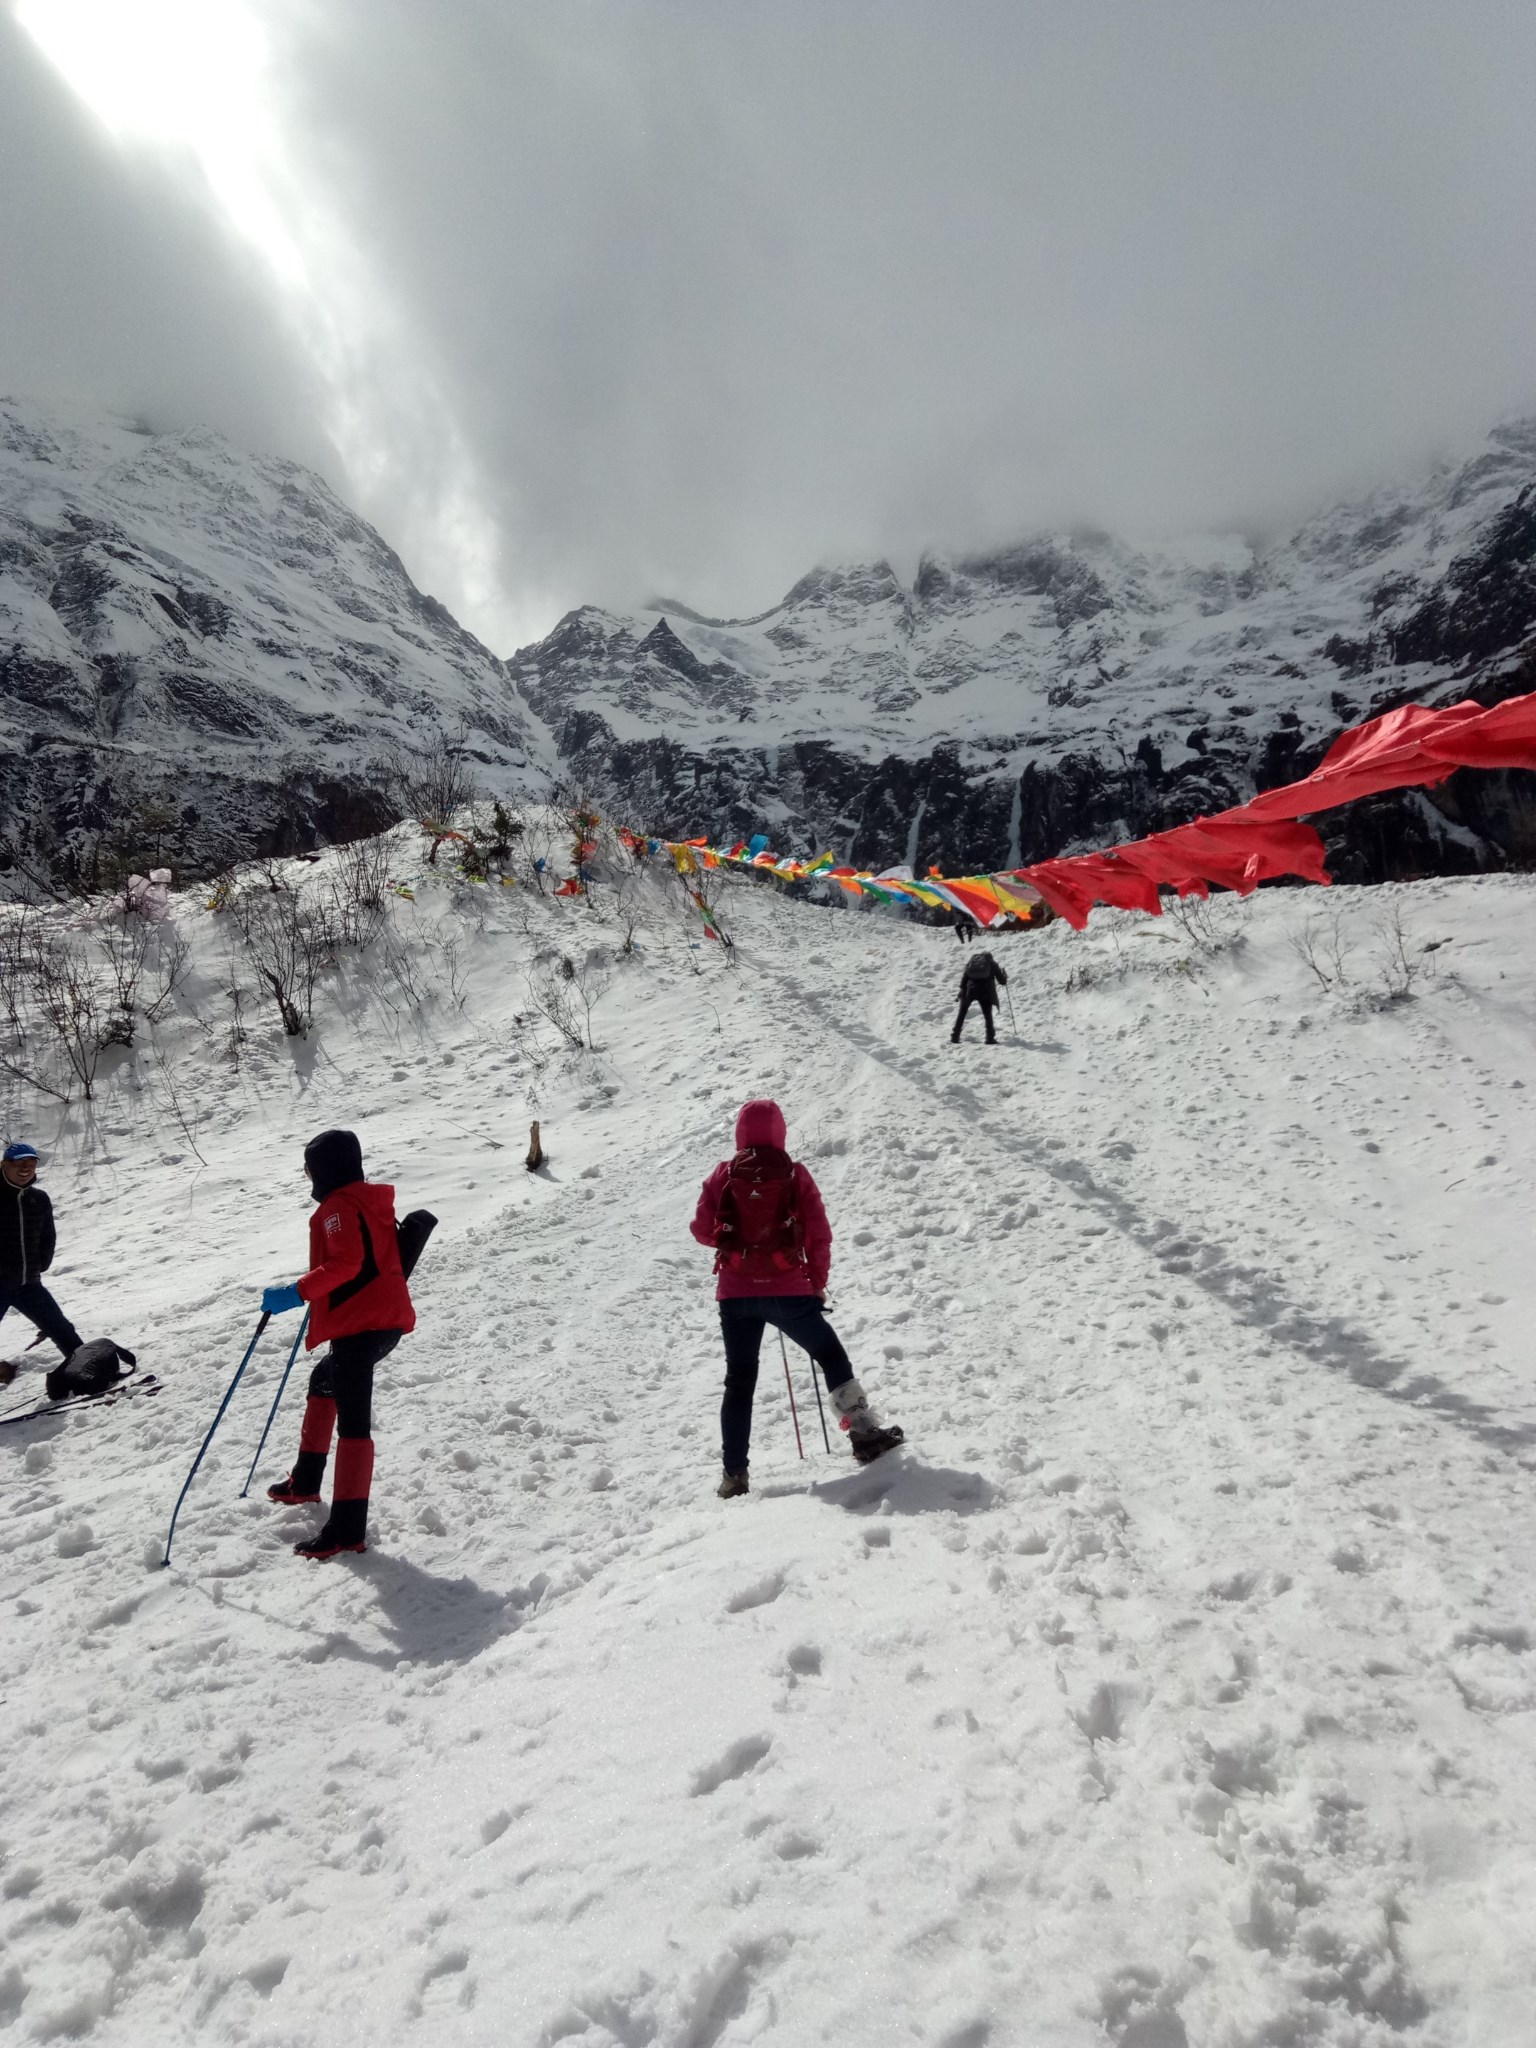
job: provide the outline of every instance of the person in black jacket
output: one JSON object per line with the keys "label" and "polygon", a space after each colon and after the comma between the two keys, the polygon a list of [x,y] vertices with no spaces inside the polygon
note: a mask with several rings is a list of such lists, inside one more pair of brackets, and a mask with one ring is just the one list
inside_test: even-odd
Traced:
{"label": "person in black jacket", "polygon": [[49,1195],[36,1185],[38,1154],[31,1145],[19,1141],[6,1147],[0,1159],[0,1320],[11,1307],[19,1310],[68,1357],[83,1341],[41,1280],[55,1256],[55,1228]]}
{"label": "person in black jacket", "polygon": [[972,954],[967,960],[961,976],[959,1009],[951,1036],[952,1042],[959,1042],[966,1017],[972,1002],[978,1003],[982,1009],[985,1026],[985,1043],[995,1045],[994,1017],[998,986],[1007,984],[1007,972],[997,964],[990,952],[984,950]]}

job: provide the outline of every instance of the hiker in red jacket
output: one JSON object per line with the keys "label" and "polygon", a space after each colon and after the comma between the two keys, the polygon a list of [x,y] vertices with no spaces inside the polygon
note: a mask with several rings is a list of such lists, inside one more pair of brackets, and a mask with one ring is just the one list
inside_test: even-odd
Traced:
{"label": "hiker in red jacket", "polygon": [[844,1349],[823,1314],[833,1238],[817,1185],[807,1168],[787,1156],[785,1119],[775,1102],[759,1100],[746,1103],[736,1121],[736,1157],[720,1163],[705,1181],[690,1231],[698,1242],[716,1249],[717,1297],[726,1357],[725,1389],[721,1412],[723,1476],[717,1493],[724,1500],[749,1492],[749,1442],[760,1347],[765,1326],[770,1322],[809,1353],[823,1373],[829,1396],[858,1462],[867,1464],[904,1440],[902,1429],[879,1426]]}
{"label": "hiker in red jacket", "polygon": [[288,1477],[268,1489],[268,1498],[283,1504],[317,1502],[334,1429],[340,1424],[331,1514],[317,1537],[294,1546],[298,1555],[318,1560],[364,1550],[374,1451],[370,1425],[374,1368],[415,1325],[415,1317],[400,1257],[392,1186],[365,1182],[359,1140],[350,1131],[328,1130],[305,1149],[304,1163],[318,1205],[309,1222],[311,1268],[296,1283],[267,1288],[262,1303],[264,1313],[279,1313],[308,1303],[312,1314],[305,1347],[331,1346],[312,1373],[297,1458]]}

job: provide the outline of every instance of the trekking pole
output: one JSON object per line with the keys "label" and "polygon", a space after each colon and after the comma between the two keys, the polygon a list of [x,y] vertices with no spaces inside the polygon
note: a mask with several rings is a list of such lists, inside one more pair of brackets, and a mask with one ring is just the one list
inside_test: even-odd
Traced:
{"label": "trekking pole", "polygon": [[167,1534],[165,1555],[162,1561],[162,1568],[169,1567],[171,1560],[171,1547],[177,1520],[188,1490],[243,1374],[270,1319],[270,1313],[263,1311],[257,1324],[255,1332],[204,1439],[178,1497]]}
{"label": "trekking pole", "polygon": [[275,1418],[310,1318],[310,1311],[307,1307],[282,1375],[245,1482],[239,1497],[245,1499],[273,1422]]}
{"label": "trekking pole", "polygon": [[[823,1405],[818,1365],[813,1357],[812,1362],[812,1380],[824,1442],[824,1447],[830,1455],[830,1444]],[[784,1339],[780,1331],[781,1353],[784,1349]],[[785,1360],[787,1374],[787,1353]]]}
{"label": "trekking pole", "polygon": [[780,1332],[781,1354],[783,1359],[786,1384],[797,1443],[798,1456],[803,1460],[804,1454],[792,1384],[782,1332]]}
{"label": "trekking pole", "polygon": [[1011,998],[1011,991],[1008,985],[1004,983],[1003,991],[1008,1003],[1010,1022],[1010,1027],[1016,1040],[1017,1034],[1016,1020]]}

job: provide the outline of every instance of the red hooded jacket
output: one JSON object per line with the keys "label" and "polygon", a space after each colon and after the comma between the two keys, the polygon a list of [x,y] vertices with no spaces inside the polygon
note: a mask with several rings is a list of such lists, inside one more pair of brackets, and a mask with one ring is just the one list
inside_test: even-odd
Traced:
{"label": "red hooded jacket", "polygon": [[[805,1264],[783,1273],[758,1277],[724,1266],[718,1273],[716,1299],[777,1295],[824,1296],[829,1280],[832,1234],[818,1188],[807,1167],[795,1161],[796,1202],[803,1232]],[[775,1102],[760,1100],[745,1104],[737,1119],[736,1138],[739,1150],[765,1146],[784,1150],[787,1132],[784,1117]],[[732,1162],[721,1161],[705,1181],[690,1229],[697,1242],[712,1247],[718,1243],[721,1199]]]}
{"label": "red hooded jacket", "polygon": [[333,1190],[319,1204],[309,1220],[310,1269],[297,1282],[298,1291],[312,1311],[305,1347],[311,1350],[332,1338],[370,1332],[398,1330],[405,1334],[415,1327],[415,1316],[399,1254],[392,1186],[358,1180]]}

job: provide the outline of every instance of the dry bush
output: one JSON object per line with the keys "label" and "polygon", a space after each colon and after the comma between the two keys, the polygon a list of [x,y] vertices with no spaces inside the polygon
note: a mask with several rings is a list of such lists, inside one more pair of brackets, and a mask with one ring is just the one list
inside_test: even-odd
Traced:
{"label": "dry bush", "polygon": [[282,887],[243,894],[234,905],[236,919],[259,982],[277,1005],[286,1036],[305,1037],[312,1024],[315,992],[321,973],[334,962],[341,940],[329,907],[305,899],[298,890]]}
{"label": "dry bush", "polygon": [[0,1007],[4,1014],[5,1036],[0,1065],[9,1075],[55,1098],[68,1102],[78,1087],[87,1100],[92,1099],[100,1057],[109,1044],[131,1042],[131,1009],[125,1038],[116,977],[106,978],[77,933],[61,930],[41,916],[23,916],[10,923],[0,955]]}
{"label": "dry bush", "polygon": [[1289,944],[1296,956],[1313,976],[1324,991],[1345,986],[1349,981],[1350,942],[1343,925],[1343,913],[1337,905],[1331,903],[1327,908],[1314,911],[1291,935]]}
{"label": "dry bush", "polygon": [[340,943],[350,946],[365,947],[377,936],[387,918],[390,856],[389,843],[383,836],[351,842],[335,849],[330,888],[332,917]]}
{"label": "dry bush", "polygon": [[453,833],[456,814],[475,805],[477,790],[473,765],[469,755],[467,722],[461,718],[451,730],[438,729],[409,748],[395,748],[385,764],[385,785],[389,799],[404,815],[419,821],[432,840],[428,863],[435,865],[441,845]]}
{"label": "dry bush", "polygon": [[569,1046],[578,1050],[596,1050],[593,1028],[593,1011],[611,982],[612,959],[602,949],[594,949],[579,963],[568,955],[544,958],[531,966],[526,977],[530,998],[536,1012],[552,1024]]}

